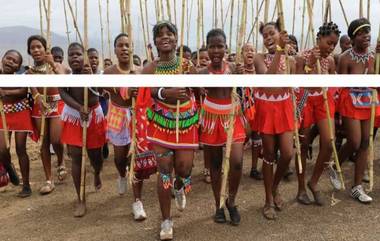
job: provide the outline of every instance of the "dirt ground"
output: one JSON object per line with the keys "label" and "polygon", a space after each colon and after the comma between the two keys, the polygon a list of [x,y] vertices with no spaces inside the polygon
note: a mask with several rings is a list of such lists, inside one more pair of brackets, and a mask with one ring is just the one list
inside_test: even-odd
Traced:
{"label": "dirt ground", "polygon": [[[261,211],[264,201],[264,190],[262,181],[257,181],[249,178],[250,162],[251,157],[250,151],[246,151],[244,159],[244,167],[243,176],[237,199],[237,203],[242,216],[241,226],[236,227],[226,224],[215,224],[212,219],[214,212],[214,204],[211,187],[202,181],[203,164],[201,154],[197,155],[193,172],[193,190],[187,197],[187,206],[184,212],[177,211],[173,200],[172,205],[172,212],[174,223],[174,240],[257,240],[261,241],[270,240],[276,241],[285,240],[301,241],[350,240],[380,240],[380,177],[376,175],[373,195],[374,201],[371,205],[363,205],[353,200],[349,195],[348,191],[341,191],[334,196],[342,201],[334,206],[319,207],[314,205],[308,206],[302,206],[295,201],[295,197],[297,190],[297,182],[294,174],[289,182],[283,182],[281,189],[283,197],[286,202],[286,209],[280,213],[277,221],[268,221],[262,217]],[[143,197],[144,206],[149,218],[142,222],[134,222],[131,212],[132,196],[130,187],[124,196],[117,195],[116,184],[117,175],[112,155],[105,162],[102,174],[103,186],[100,192],[94,192],[92,173],[88,173],[87,180],[87,203],[88,211],[85,217],[79,219],[73,218],[73,205],[76,197],[70,175],[64,183],[56,185],[56,190],[48,196],[42,196],[37,192],[44,181],[44,176],[41,162],[39,158],[37,145],[29,142],[28,150],[31,161],[31,182],[33,193],[31,197],[24,199],[16,197],[19,187],[8,186],[0,192],[0,219],[3,223],[0,233],[0,240],[34,240],[38,241],[47,240],[158,240],[159,228],[161,218],[156,191],[156,177],[154,176],[144,184]],[[353,163],[345,163],[343,167],[347,188],[352,185]],[[332,189],[326,173],[321,178],[320,186],[326,196],[331,196]],[[375,160],[375,174],[380,172],[379,160]],[[309,163],[306,173],[310,176],[313,161]],[[66,164],[70,168],[70,161],[66,157]],[[17,162],[13,150],[13,163]],[[378,147],[376,157],[380,157],[380,152]],[[57,161],[53,156],[53,167]]]}

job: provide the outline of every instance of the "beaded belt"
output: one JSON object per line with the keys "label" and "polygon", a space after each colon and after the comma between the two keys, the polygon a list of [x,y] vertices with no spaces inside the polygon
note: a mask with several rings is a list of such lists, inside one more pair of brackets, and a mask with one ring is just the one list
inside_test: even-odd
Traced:
{"label": "beaded belt", "polygon": [[15,113],[20,112],[25,110],[30,109],[29,101],[26,99],[24,99],[20,101],[15,103],[4,103],[4,113]]}
{"label": "beaded belt", "polygon": [[61,96],[58,94],[54,94],[56,95],[47,95],[46,97],[46,101],[49,102],[55,102],[61,100]]}

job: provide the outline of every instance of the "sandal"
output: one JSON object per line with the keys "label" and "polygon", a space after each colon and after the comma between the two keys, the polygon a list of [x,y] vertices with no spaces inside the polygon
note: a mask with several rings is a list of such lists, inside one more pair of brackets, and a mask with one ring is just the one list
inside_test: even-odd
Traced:
{"label": "sandal", "polygon": [[46,182],[40,189],[40,191],[39,191],[41,195],[45,195],[51,193],[55,188],[54,183],[51,181],[46,181]]}
{"label": "sandal", "polygon": [[316,191],[311,188],[310,182],[308,182],[307,185],[308,187],[312,193],[315,203],[316,204],[319,206],[323,206],[325,205],[325,201],[321,192],[322,191]]}
{"label": "sandal", "polygon": [[57,176],[59,181],[63,181],[66,177],[67,175],[67,171],[65,166],[59,166],[57,169]]}
{"label": "sandal", "polygon": [[263,208],[262,212],[264,217],[269,220],[273,220],[277,219],[277,214],[275,210],[275,206],[273,205],[264,204],[266,205]]}
{"label": "sandal", "polygon": [[273,199],[274,205],[277,211],[282,211],[284,207],[284,202],[281,197],[280,193],[277,191],[273,193]]}

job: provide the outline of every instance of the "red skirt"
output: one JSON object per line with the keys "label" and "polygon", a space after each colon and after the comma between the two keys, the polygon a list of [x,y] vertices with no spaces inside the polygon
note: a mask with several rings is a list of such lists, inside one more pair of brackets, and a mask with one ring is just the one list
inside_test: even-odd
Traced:
{"label": "red skirt", "polygon": [[[63,125],[61,136],[62,143],[78,147],[82,147],[82,126],[78,117],[80,118],[79,112],[70,107],[65,105],[62,115]],[[96,149],[102,147],[106,142],[105,129],[106,131],[106,121],[104,118],[101,107],[99,105],[91,110],[90,116],[89,125],[87,129],[87,141],[86,145],[88,149]]]}
{"label": "red skirt", "polygon": [[[341,91],[340,96],[338,110],[340,113],[342,117],[344,117],[357,120],[369,120],[371,115],[371,110],[370,106],[368,107],[362,107],[364,108],[354,106],[354,102],[353,98],[350,94],[350,90],[349,88],[345,88]],[[380,107],[378,104],[376,107],[375,116],[380,116]],[[378,95],[378,99],[380,99],[380,98],[379,93]]]}
{"label": "red skirt", "polygon": [[[205,145],[216,146],[222,146],[226,144],[227,140],[227,129],[229,125],[228,121],[231,110],[231,99],[214,99],[207,96],[202,106],[200,122],[201,124],[201,128],[200,143]],[[241,115],[236,115],[235,117],[233,131],[233,143],[244,143],[246,137],[244,125],[244,117]],[[240,109],[236,110],[240,112]]]}
{"label": "red skirt", "polygon": [[[304,128],[308,128],[312,125],[322,120],[327,119],[325,104],[323,98],[322,92],[309,92],[309,94],[303,113],[303,118],[302,127]],[[332,92],[328,91],[327,94],[328,103],[330,111],[330,116],[333,120],[334,117],[335,111],[335,103],[334,98],[332,94]]]}
{"label": "red skirt", "polygon": [[[176,115],[176,105],[167,104],[156,100],[154,104],[154,109],[148,109],[147,114],[149,121],[147,136],[148,141],[152,144],[158,145],[170,149],[198,149],[199,145],[198,127],[198,113],[196,109],[196,105],[194,100],[181,104],[179,112],[180,112],[180,126],[178,136],[178,143],[176,137],[175,119]],[[186,120],[188,121],[186,125]]]}
{"label": "red skirt", "polygon": [[267,94],[262,91],[257,91],[255,94],[255,99],[256,113],[254,125],[253,130],[263,134],[274,135],[280,134],[294,130],[294,123],[293,108],[292,101],[290,93],[286,92],[281,95],[277,95]]}
{"label": "red skirt", "polygon": [[[22,101],[15,103],[4,103],[4,106],[6,121],[7,126],[9,131],[22,132],[27,132],[32,133],[34,132],[34,128],[32,123],[31,114],[30,108],[29,105],[22,110],[13,112],[8,112],[7,109],[12,109],[11,106],[15,107],[16,106],[22,105],[23,102],[28,100],[22,100]],[[1,119],[0,122],[0,129],[3,130],[3,125]]]}
{"label": "red skirt", "polygon": [[374,127],[379,128],[380,126],[380,117],[376,117],[375,120]]}

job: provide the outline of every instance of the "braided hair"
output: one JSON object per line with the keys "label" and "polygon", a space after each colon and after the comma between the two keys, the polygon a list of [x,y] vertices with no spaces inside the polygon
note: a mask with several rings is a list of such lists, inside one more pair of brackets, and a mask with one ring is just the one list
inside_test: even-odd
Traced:
{"label": "braided hair", "polygon": [[320,27],[318,32],[317,35],[318,38],[327,36],[333,33],[336,34],[339,38],[341,31],[339,29],[338,25],[333,22],[327,22],[329,23],[325,23]]}

